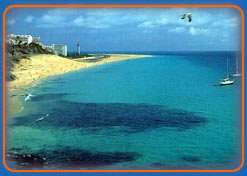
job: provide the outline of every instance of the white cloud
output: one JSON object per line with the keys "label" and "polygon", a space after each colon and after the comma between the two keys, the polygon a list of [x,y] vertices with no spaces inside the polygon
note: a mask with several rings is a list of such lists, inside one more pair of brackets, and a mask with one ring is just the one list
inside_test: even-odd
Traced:
{"label": "white cloud", "polygon": [[229,36],[225,33],[223,33],[221,37],[221,41],[220,39],[221,42],[225,42],[229,41]]}
{"label": "white cloud", "polygon": [[167,18],[163,17],[159,18],[156,18],[150,19],[139,24],[138,23],[138,27],[145,28],[152,28],[159,27],[169,24],[169,20]]}
{"label": "white cloud", "polygon": [[78,17],[73,20],[73,24],[77,26],[82,26],[86,23],[84,23],[84,18],[81,16]]}
{"label": "white cloud", "polygon": [[71,26],[71,22],[67,20],[64,16],[54,15],[43,15],[42,17],[35,21],[37,21],[36,27],[43,28],[51,28],[62,27]]}
{"label": "white cloud", "polygon": [[[214,10],[205,10],[202,8],[54,8],[47,11],[43,16],[32,18],[32,16],[26,18],[26,22],[30,22],[34,23],[36,27],[44,28],[71,27],[82,27],[92,29],[124,28],[130,26],[140,28],[144,31],[152,32],[155,29],[173,33],[180,33],[185,32],[185,33],[193,36],[202,35],[207,35],[211,37],[220,35],[220,31],[229,31],[227,26],[231,26],[234,30],[238,22],[238,18],[235,17],[230,13],[222,11],[219,13]],[[181,21],[181,15],[188,12],[192,13],[192,22],[188,22],[187,19]]]}
{"label": "white cloud", "polygon": [[32,16],[27,16],[25,20],[25,22],[30,23],[32,23],[34,19],[34,17]]}
{"label": "white cloud", "polygon": [[13,19],[9,19],[7,22],[8,25],[13,25],[17,22]]}
{"label": "white cloud", "polygon": [[205,35],[209,34],[210,30],[209,32],[209,29],[201,28],[194,27],[190,27],[189,29],[189,33],[194,36],[197,35],[198,35],[207,34]]}
{"label": "white cloud", "polygon": [[146,21],[138,25],[138,27],[145,28],[153,28],[156,26],[150,21]]}
{"label": "white cloud", "polygon": [[221,26],[230,27],[236,27],[240,22],[238,18],[234,17],[232,18],[220,20],[215,21],[212,25],[216,27],[221,27],[219,26],[223,27]]}
{"label": "white cloud", "polygon": [[103,19],[95,17],[90,16],[86,18],[85,21],[85,26],[89,28],[99,29],[103,29],[108,28],[113,25],[117,25],[115,24],[114,23],[115,20],[111,18],[107,19]]}
{"label": "white cloud", "polygon": [[[215,14],[211,14],[200,9],[200,10],[193,8],[195,9],[176,8],[167,8],[169,9],[165,9],[162,11],[158,10],[156,11],[152,11],[152,13],[148,14],[149,13],[146,14],[148,20],[145,20],[145,22],[149,21],[149,25],[147,25],[143,24],[143,22],[138,25],[138,27],[146,27],[150,28],[150,26],[153,27],[161,27],[170,26],[174,27],[186,26],[190,27],[191,26],[196,27],[200,27],[206,25],[212,25],[212,21],[213,21],[219,17],[214,16],[216,15]],[[186,13],[191,11],[192,15],[192,22],[188,22],[188,19],[181,19],[182,14]],[[137,14],[134,18],[136,18]]]}
{"label": "white cloud", "polygon": [[166,18],[164,17],[156,21],[157,24],[165,25],[169,23],[169,20]]}
{"label": "white cloud", "polygon": [[[130,8],[77,8],[56,8],[49,10],[43,18],[48,18],[49,21],[48,17],[61,16],[66,20],[66,26],[70,27],[71,25],[78,26],[83,26],[91,28],[107,28],[107,27],[120,25],[127,24],[137,21],[142,21],[146,19],[148,15],[143,14],[142,9]],[[82,23],[82,19],[83,17],[83,25]]]}
{"label": "white cloud", "polygon": [[190,27],[189,32],[191,35],[196,35],[196,29],[194,27]]}
{"label": "white cloud", "polygon": [[53,15],[54,16],[48,15],[43,15],[41,19],[43,22],[48,23],[57,23],[64,22],[64,17],[62,16],[55,15],[57,16]]}
{"label": "white cloud", "polygon": [[185,32],[186,28],[185,30],[185,27],[176,27],[168,30],[170,31],[168,32],[174,32],[178,33]]}

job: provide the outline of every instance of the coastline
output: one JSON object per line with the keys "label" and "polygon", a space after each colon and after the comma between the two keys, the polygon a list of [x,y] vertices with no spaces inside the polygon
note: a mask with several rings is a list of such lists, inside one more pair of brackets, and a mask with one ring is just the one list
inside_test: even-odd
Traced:
{"label": "coastline", "polygon": [[22,105],[18,99],[20,95],[28,94],[27,90],[31,87],[36,85],[43,80],[51,76],[62,74],[73,71],[86,68],[109,63],[114,62],[126,60],[142,58],[147,57],[152,57],[148,55],[119,54],[109,54],[109,57],[105,58],[89,57],[85,58],[71,59],[66,58],[55,55],[45,54],[35,55],[30,57],[30,59],[22,59],[19,64],[15,64],[13,69],[11,72],[16,76],[16,80],[10,81],[12,82],[7,82],[8,100],[8,107],[11,107],[8,110],[8,114],[12,115],[17,113],[21,109]]}

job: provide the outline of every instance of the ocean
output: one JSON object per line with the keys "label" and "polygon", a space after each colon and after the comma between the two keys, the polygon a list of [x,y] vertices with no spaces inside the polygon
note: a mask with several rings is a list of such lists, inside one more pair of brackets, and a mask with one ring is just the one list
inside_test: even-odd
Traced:
{"label": "ocean", "polygon": [[140,59],[121,61],[76,71],[48,78],[37,85],[27,90],[33,95],[29,101],[24,101],[24,97],[19,97],[24,109],[7,121],[7,164],[14,169],[87,169],[93,170],[104,169],[110,170],[141,169],[149,170],[190,169],[235,169],[241,164],[241,77],[233,78],[236,82],[231,86],[213,86],[226,76],[226,59],[229,58],[229,72],[235,72],[235,52],[147,52],[142,54],[149,54],[153,57],[145,57]]}

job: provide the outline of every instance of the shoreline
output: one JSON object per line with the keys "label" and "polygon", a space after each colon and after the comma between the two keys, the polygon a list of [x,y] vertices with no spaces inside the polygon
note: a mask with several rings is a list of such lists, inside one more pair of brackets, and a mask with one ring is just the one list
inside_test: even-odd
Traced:
{"label": "shoreline", "polygon": [[32,87],[37,85],[43,80],[50,77],[74,71],[91,67],[96,66],[103,65],[109,63],[127,60],[136,59],[147,57],[152,57],[149,55],[144,55],[122,54],[108,54],[109,57],[104,58],[90,57],[74,59],[70,59],[62,57],[56,55],[44,54],[35,55],[30,57],[30,59],[22,59],[19,63],[14,65],[13,71],[10,72],[16,76],[16,80],[11,81],[7,82],[7,87],[8,107],[9,107],[8,111],[8,115],[12,116],[17,113],[18,113],[22,106],[19,99],[20,95],[28,94],[27,90]]}

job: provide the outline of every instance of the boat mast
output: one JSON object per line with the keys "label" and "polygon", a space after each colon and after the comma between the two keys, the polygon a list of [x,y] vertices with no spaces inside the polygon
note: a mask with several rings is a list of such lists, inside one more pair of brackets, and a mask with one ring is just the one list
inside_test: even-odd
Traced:
{"label": "boat mast", "polygon": [[228,57],[227,60],[227,78],[229,78],[228,69]]}
{"label": "boat mast", "polygon": [[237,51],[236,53],[236,59],[235,57],[236,61],[236,74],[238,74],[239,73],[238,68],[238,64]]}

